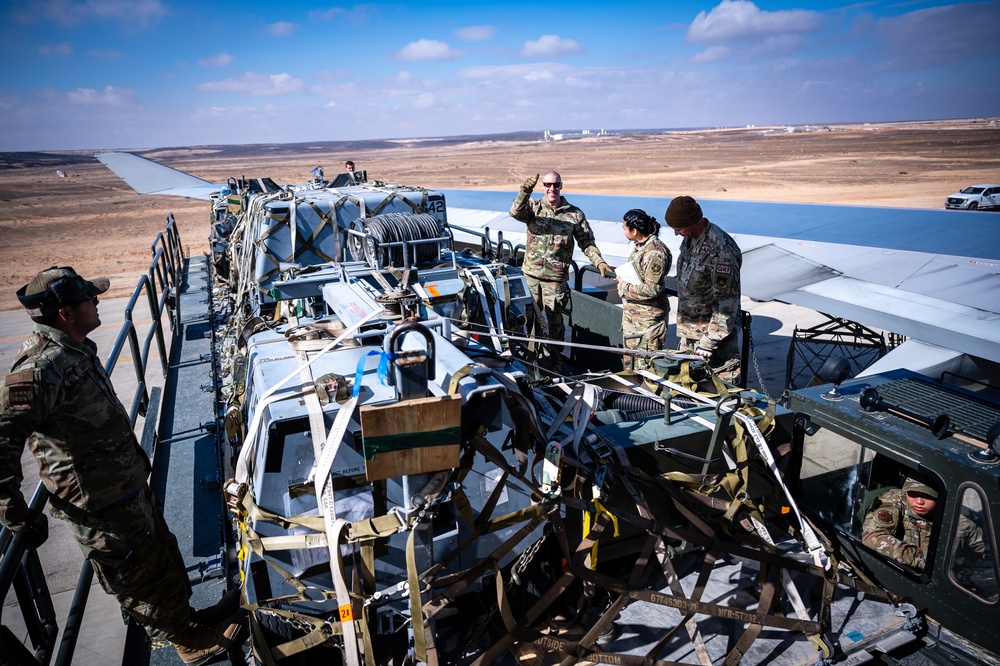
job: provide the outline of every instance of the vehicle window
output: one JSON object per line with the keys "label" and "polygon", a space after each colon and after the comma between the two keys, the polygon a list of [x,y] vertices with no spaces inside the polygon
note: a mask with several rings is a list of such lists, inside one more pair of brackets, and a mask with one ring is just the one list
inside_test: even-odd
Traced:
{"label": "vehicle window", "polygon": [[874,452],[825,428],[812,435],[805,435],[803,446],[803,458],[800,476],[803,504],[811,509],[811,513],[853,535],[860,537],[865,509],[866,493],[870,480]]}
{"label": "vehicle window", "polygon": [[967,187],[960,192],[966,194],[978,194],[982,193],[984,188],[980,187]]}
{"label": "vehicle window", "polygon": [[995,536],[992,532],[988,505],[979,488],[970,485],[961,490],[958,518],[954,523],[950,537],[948,557],[948,576],[952,582],[975,598],[985,603],[994,604],[1000,599],[998,592],[997,560],[995,550]]}

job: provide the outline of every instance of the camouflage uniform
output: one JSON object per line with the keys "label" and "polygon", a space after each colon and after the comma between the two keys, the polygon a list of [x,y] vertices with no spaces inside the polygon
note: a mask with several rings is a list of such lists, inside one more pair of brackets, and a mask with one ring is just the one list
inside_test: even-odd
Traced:
{"label": "camouflage uniform", "polygon": [[905,491],[900,488],[881,493],[867,515],[863,526],[862,539],[863,543],[876,551],[905,565],[918,569],[924,569],[932,530],[932,522],[915,514],[907,503]]}
{"label": "camouflage uniform", "polygon": [[[643,283],[639,286],[620,281],[617,289],[623,303],[623,334],[624,344],[628,349],[663,350],[667,327],[667,320],[670,308],[668,297],[663,284],[672,263],[672,256],[669,250],[657,236],[651,235],[641,242],[637,242],[629,257]],[[626,368],[645,369],[651,367],[651,359],[639,357],[625,357]]]}
{"label": "camouflage uniform", "polygon": [[[593,232],[583,212],[560,196],[559,205],[554,209],[542,199],[531,199],[530,192],[521,191],[515,199],[508,214],[527,225],[527,244],[522,268],[535,304],[535,311],[529,308],[527,325],[529,334],[541,323],[541,337],[557,340],[565,340],[565,331],[562,312],[571,300],[568,277],[575,246],[574,239],[591,262],[597,266],[604,260],[596,244]],[[540,314],[541,321],[535,322]]]}
{"label": "camouflage uniform", "polygon": [[[932,521],[917,515],[911,508],[906,498],[906,490],[895,489],[882,493],[866,516],[863,527],[862,538],[863,543],[876,551],[905,565],[922,570],[926,567],[926,560],[932,532]],[[956,531],[956,552],[961,555],[973,552],[981,555],[985,554],[986,546],[982,530],[971,518],[961,514]]]}
{"label": "camouflage uniform", "polygon": [[740,279],[742,253],[735,241],[723,230],[706,219],[704,232],[697,238],[686,238],[682,241],[677,261],[678,303],[676,326],[680,351],[693,352],[697,346],[713,352],[710,364],[719,374],[722,379],[731,383],[738,383],[740,376],[740,365],[738,339],[741,290]]}
{"label": "camouflage uniform", "polygon": [[189,626],[191,588],[182,557],[146,481],[151,466],[134,435],[127,411],[118,399],[96,353],[96,345],[89,339],[80,344],[61,330],[37,323],[32,335],[25,341],[0,392],[0,520],[9,525],[12,514],[23,513],[21,453],[26,442],[39,464],[40,478],[50,493],[51,514],[66,521],[107,592],[115,596],[154,639],[165,639]]}

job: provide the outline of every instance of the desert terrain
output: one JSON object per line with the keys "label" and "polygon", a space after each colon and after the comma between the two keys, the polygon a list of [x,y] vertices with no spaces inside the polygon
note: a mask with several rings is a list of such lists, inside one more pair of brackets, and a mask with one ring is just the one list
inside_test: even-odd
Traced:
{"label": "desert terrain", "polygon": [[[328,180],[351,158],[375,180],[423,187],[507,190],[513,195],[526,176],[555,169],[561,173],[570,202],[574,192],[670,196],[688,194],[697,198],[865,205],[941,209],[947,195],[971,184],[1000,182],[1000,118],[974,120],[656,132],[633,132],[542,142],[527,133],[486,137],[223,146],[136,150],[141,155],[216,183],[240,176],[267,176],[280,183],[307,183],[313,167],[323,165]],[[113,281],[109,297],[129,295],[150,261],[150,246],[171,211],[175,216],[188,254],[206,252],[209,227],[207,202],[164,196],[140,196],[91,156],[95,151],[0,153],[0,311],[19,308],[14,292],[39,270],[52,265],[71,265],[85,277],[108,276]],[[650,211],[660,219],[664,211]]]}

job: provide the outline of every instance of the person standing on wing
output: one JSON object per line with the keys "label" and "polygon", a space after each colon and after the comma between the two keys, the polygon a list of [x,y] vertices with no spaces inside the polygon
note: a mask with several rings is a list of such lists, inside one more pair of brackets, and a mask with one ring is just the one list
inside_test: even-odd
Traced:
{"label": "person standing on wing", "polygon": [[[607,277],[611,269],[596,244],[593,231],[582,210],[568,202],[562,195],[563,182],[559,173],[549,170],[541,180],[544,191],[542,199],[532,199],[531,195],[539,179],[538,174],[525,180],[509,212],[511,217],[527,225],[527,242],[522,269],[534,302],[534,309],[529,308],[527,322],[528,336],[560,341],[566,340],[563,312],[570,302],[569,272],[576,243],[588,258],[600,271],[602,277]],[[560,350],[544,345],[538,350],[541,365],[555,367]]]}
{"label": "person standing on wing", "polygon": [[676,329],[679,340],[679,351],[700,355],[720,379],[732,385],[740,384],[741,375],[739,344],[741,286],[740,277],[742,253],[738,245],[727,233],[704,217],[700,205],[691,196],[678,196],[671,201],[665,213],[665,220],[677,236],[683,237],[677,261],[678,309],[676,316]]}
{"label": "person standing on wing", "polygon": [[[628,349],[655,351],[663,349],[667,330],[667,321],[670,309],[668,295],[664,288],[664,281],[672,265],[672,256],[670,251],[658,237],[660,226],[656,219],[639,209],[632,209],[625,213],[622,223],[623,235],[635,245],[629,257],[629,263],[633,266],[638,277],[638,284],[622,279],[620,271],[618,278],[618,292],[622,301],[623,315],[622,322],[624,346]],[[651,358],[626,356],[624,360],[626,369],[648,369],[651,365]]]}

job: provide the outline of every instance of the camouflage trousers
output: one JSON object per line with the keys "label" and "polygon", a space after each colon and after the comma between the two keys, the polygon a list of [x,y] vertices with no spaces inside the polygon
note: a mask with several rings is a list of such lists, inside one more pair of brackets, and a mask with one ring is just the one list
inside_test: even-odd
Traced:
{"label": "camouflage trousers", "polygon": [[[570,286],[565,282],[540,280],[529,276],[525,276],[529,291],[534,301],[534,307],[528,307],[526,326],[529,337],[565,341],[565,330],[563,312],[570,303]],[[543,347],[553,360],[559,357],[562,350],[561,346],[539,345],[540,357]]]}
{"label": "camouflage trousers", "polygon": [[191,588],[184,561],[174,537],[162,516],[156,500],[148,486],[144,485],[134,495],[100,512],[84,511],[69,505],[55,515],[64,518],[85,556],[91,563],[104,590],[115,597],[154,640],[166,639],[188,626],[191,609],[189,603]]}
{"label": "camouflage trousers", "polygon": [[[731,334],[722,341],[709,360],[709,367],[721,380],[731,385],[739,385],[741,378],[741,362],[738,341],[738,334]],[[680,336],[678,350],[682,353],[693,353],[700,339]]]}
{"label": "camouflage trousers", "polygon": [[[663,312],[662,317],[641,316],[631,312],[624,307],[622,320],[623,336],[623,344],[626,349],[657,351],[663,350],[667,331],[666,317],[667,313]],[[623,356],[624,369],[631,370],[650,369],[652,365],[652,359],[647,357]]]}

